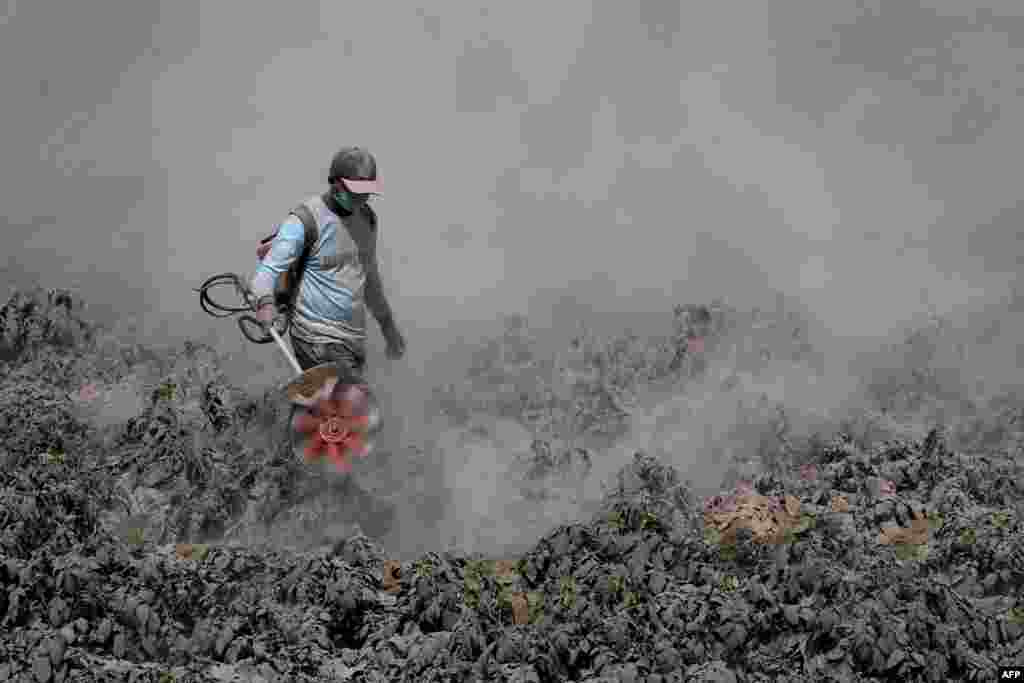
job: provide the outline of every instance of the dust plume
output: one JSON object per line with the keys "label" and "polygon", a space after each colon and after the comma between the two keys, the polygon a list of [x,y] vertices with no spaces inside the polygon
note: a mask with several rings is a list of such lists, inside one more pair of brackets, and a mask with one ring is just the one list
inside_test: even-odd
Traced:
{"label": "dust plume", "polygon": [[[759,440],[757,429],[736,430],[744,415],[785,403],[806,432],[847,412],[865,377],[898,374],[902,351],[874,354],[883,342],[900,343],[906,329],[949,316],[962,338],[943,337],[927,361],[943,365],[942,381],[968,397],[1020,381],[1020,308],[1010,303],[1021,267],[1020,138],[1012,124],[1022,114],[1024,18],[1011,2],[963,9],[960,3],[796,2],[645,3],[642,8],[611,2],[432,3],[428,6],[330,3],[253,4],[108,0],[82,6],[39,0],[11,3],[0,23],[0,90],[4,95],[4,155],[0,178],[5,236],[13,236],[0,262],[7,283],[76,287],[99,313],[142,341],[204,340],[229,356],[232,379],[242,387],[261,388],[287,379],[288,367],[272,347],[247,347],[233,325],[205,317],[191,288],[215,272],[251,273],[256,245],[299,199],[321,190],[330,154],[342,144],[364,144],[377,154],[388,193],[378,203],[382,221],[380,256],[386,289],[410,345],[406,359],[388,364],[372,322],[370,374],[392,423],[389,451],[434,442],[443,491],[456,491],[455,536],[515,541],[525,527],[505,509],[503,463],[528,440],[522,429],[500,422],[486,427],[488,445],[469,446],[466,434],[442,431],[425,413],[434,387],[464,373],[468,350],[505,314],[522,313],[552,350],[567,342],[581,321],[610,332],[663,333],[673,305],[723,299],[738,311],[773,308],[782,295],[798,313],[819,356],[810,366],[773,362],[745,369],[722,347],[708,358],[708,373],[681,394],[640,399],[630,435],[610,452],[642,447],[663,453],[707,487],[725,471],[722,458]],[[479,515],[507,521],[491,529],[476,526]]]}

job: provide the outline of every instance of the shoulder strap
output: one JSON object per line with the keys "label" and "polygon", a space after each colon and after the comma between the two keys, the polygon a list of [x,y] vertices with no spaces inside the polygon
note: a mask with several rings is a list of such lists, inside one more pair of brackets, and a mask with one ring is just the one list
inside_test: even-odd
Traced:
{"label": "shoulder strap", "polygon": [[319,237],[319,233],[316,220],[312,212],[306,204],[300,204],[291,211],[291,214],[299,218],[303,225],[305,230],[305,238],[303,254],[306,256],[310,253]]}

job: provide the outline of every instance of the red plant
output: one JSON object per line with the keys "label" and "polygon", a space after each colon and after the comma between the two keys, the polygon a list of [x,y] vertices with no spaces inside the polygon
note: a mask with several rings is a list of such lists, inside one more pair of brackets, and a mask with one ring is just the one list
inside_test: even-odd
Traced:
{"label": "red plant", "polygon": [[84,402],[90,402],[96,400],[99,396],[99,392],[96,383],[90,383],[83,385],[77,395],[77,400]]}
{"label": "red plant", "polygon": [[754,488],[752,482],[748,480],[742,480],[737,483],[735,488],[737,496],[749,496],[754,494]]}
{"label": "red plant", "polygon": [[328,397],[320,399],[314,406],[312,412],[296,414],[292,427],[298,432],[309,436],[303,454],[307,463],[319,462],[325,455],[341,472],[350,472],[352,465],[351,456],[362,457],[368,455],[368,434],[370,419],[366,410],[368,403],[365,391],[362,387],[352,385],[347,387],[339,385]]}
{"label": "red plant", "polygon": [[721,513],[734,512],[737,508],[736,496],[732,495],[727,496],[719,495],[715,495],[705,499],[704,512],[714,514]]}

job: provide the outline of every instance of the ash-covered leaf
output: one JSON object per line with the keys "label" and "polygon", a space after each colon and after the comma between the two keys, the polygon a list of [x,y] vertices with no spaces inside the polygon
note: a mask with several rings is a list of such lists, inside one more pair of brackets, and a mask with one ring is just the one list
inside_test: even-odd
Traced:
{"label": "ash-covered leaf", "polygon": [[[0,626],[0,678],[39,674],[49,681],[71,680],[83,669],[116,680],[361,680],[367,681],[552,680],[829,680],[972,680],[1020,653],[1024,614],[1015,598],[1023,572],[1019,542],[1023,468],[1006,450],[973,448],[965,455],[930,431],[925,438],[889,426],[890,414],[869,413],[830,442],[805,441],[790,422],[792,409],[763,399],[757,417],[734,430],[735,462],[719,494],[700,503],[670,463],[639,452],[616,474],[604,500],[587,503],[582,521],[556,528],[507,561],[424,550],[402,564],[361,533],[334,525],[344,503],[376,511],[371,496],[321,485],[284,451],[268,446],[287,430],[288,410],[272,389],[256,397],[230,387],[209,351],[197,345],[164,356],[141,347],[110,347],[101,366],[65,355],[31,327],[47,319],[17,305],[0,318],[26,341],[15,365],[0,363],[0,459]],[[684,350],[686,336],[706,338],[710,349],[744,349],[743,332],[731,338],[736,312],[723,306],[687,318],[648,364],[638,339],[580,342],[573,383],[546,387],[537,354],[518,325],[477,364],[471,387],[445,393],[446,405],[493,381],[496,395],[484,408],[450,405],[449,419],[497,409],[530,431],[534,482],[579,485],[590,470],[606,472],[602,450],[576,448],[582,433],[613,440],[648,369],[682,381],[700,380],[708,364]],[[110,386],[139,388],[138,406],[99,440],[81,418],[101,398],[81,389],[91,383],[105,401]],[[567,502],[553,495],[526,501],[537,518]],[[784,318],[750,333],[789,336],[795,329]],[[564,453],[581,453],[588,467],[563,467]],[[1015,403],[1008,398],[991,415],[1011,416]],[[138,546],[126,543],[131,527],[143,533]],[[1000,417],[978,415],[993,432]],[[756,358],[767,345],[760,337],[751,344]],[[745,380],[734,372],[730,392]]]}
{"label": "ash-covered leaf", "polygon": [[992,514],[992,523],[995,528],[1000,529],[1005,529],[1009,527],[1011,522],[1012,517],[1010,513],[1006,512],[997,512]]}

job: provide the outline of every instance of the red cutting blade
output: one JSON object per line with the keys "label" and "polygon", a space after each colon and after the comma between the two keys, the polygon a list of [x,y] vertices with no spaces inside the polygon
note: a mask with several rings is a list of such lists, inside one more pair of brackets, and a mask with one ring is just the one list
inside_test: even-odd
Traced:
{"label": "red cutting blade", "polygon": [[364,458],[371,452],[373,435],[379,426],[379,415],[375,400],[367,386],[359,384],[343,384],[334,382],[331,386],[326,384],[315,400],[296,405],[291,424],[293,451],[304,462],[311,464],[325,464],[343,473],[351,472],[355,459]]}

